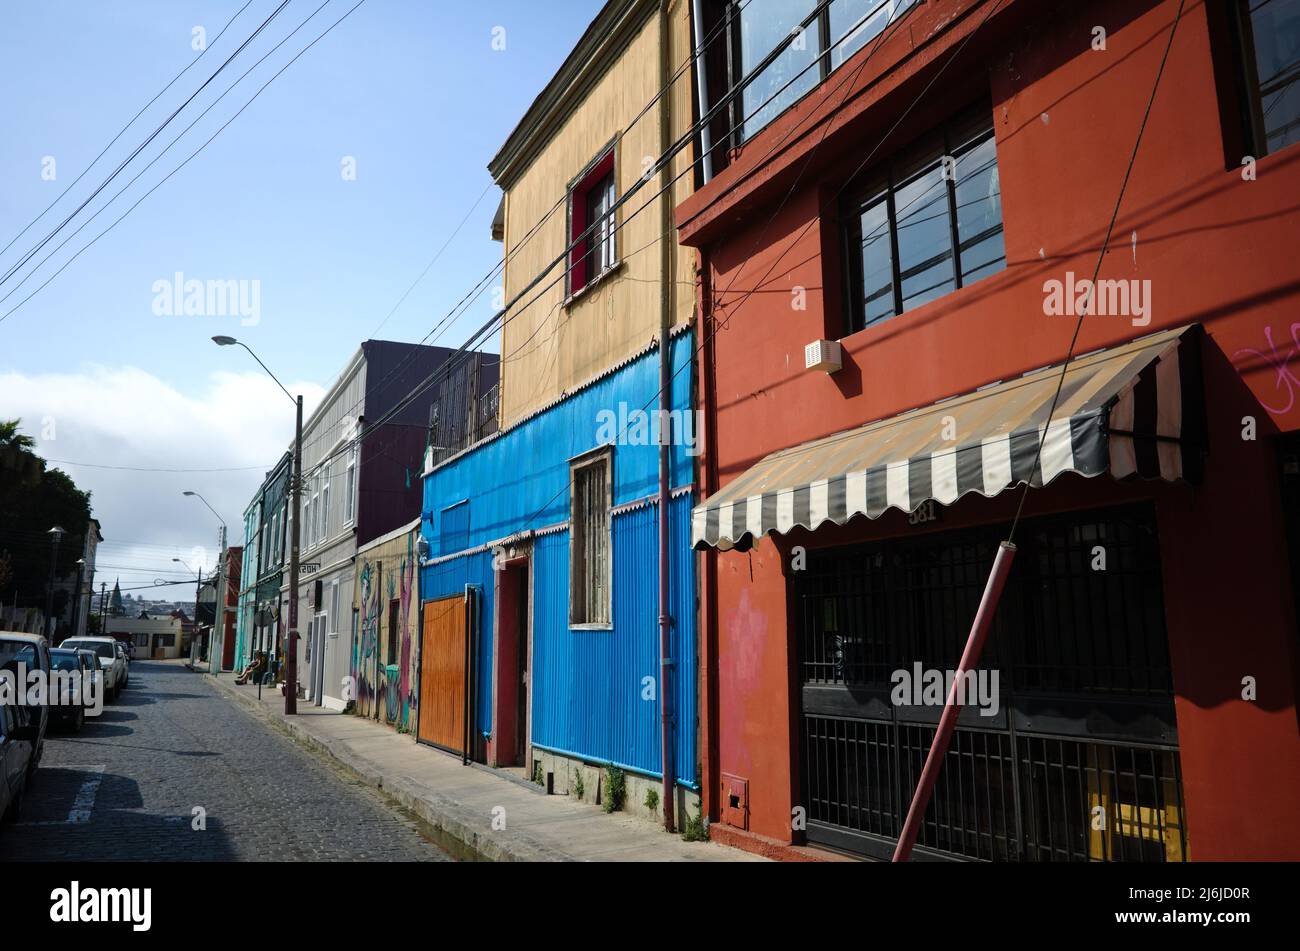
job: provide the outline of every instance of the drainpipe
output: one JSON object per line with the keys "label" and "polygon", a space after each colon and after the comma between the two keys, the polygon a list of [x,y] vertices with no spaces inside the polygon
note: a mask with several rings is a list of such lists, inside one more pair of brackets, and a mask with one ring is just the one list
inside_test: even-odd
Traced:
{"label": "drainpipe", "polygon": [[[671,833],[676,832],[672,719],[675,694],[672,687],[670,564],[669,539],[671,460],[671,374],[670,333],[675,311],[675,242],[670,237],[673,233],[673,216],[670,163],[666,161],[660,172],[663,191],[660,198],[663,233],[661,237],[661,323],[659,339],[660,386],[659,491],[658,507],[660,679],[662,795],[664,829]],[[668,88],[670,72],[670,0],[661,0],[659,15],[660,63],[659,87],[664,91],[660,101],[660,152],[666,155],[671,145],[671,92]]]}
{"label": "drainpipe", "polygon": [[977,665],[1012,564],[1016,549],[1010,541],[1004,541],[1000,545],[944,708],[894,852],[892,862],[903,862],[909,859],[956,724],[961,705],[958,701],[958,693],[965,680],[965,674]]}
{"label": "drainpipe", "polygon": [[[697,92],[699,115],[704,116],[708,114],[708,87],[705,63],[703,9],[703,0],[692,0],[692,22],[693,44],[695,49],[694,68]],[[707,184],[713,177],[711,131],[708,123],[704,123],[700,129],[700,142],[702,154],[701,170],[703,184]]]}

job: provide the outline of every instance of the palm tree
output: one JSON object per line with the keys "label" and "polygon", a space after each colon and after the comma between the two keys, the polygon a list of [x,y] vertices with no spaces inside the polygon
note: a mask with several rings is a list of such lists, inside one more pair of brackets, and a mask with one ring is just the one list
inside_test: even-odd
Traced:
{"label": "palm tree", "polygon": [[19,482],[30,483],[38,480],[43,469],[43,460],[34,454],[35,443],[32,437],[19,432],[20,419],[0,420],[0,471],[7,471],[15,474]]}

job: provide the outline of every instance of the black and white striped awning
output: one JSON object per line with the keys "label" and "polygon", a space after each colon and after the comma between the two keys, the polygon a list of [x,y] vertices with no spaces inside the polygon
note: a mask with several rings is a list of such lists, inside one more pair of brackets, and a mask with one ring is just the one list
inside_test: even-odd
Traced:
{"label": "black and white striped awning", "polygon": [[971,491],[991,497],[1016,484],[1044,485],[1066,471],[1092,477],[1108,470],[1116,479],[1130,476],[1199,482],[1204,446],[1204,420],[1199,354],[1200,328],[1193,326],[1162,332],[1070,361],[1037,467],[1034,463],[1060,373],[1059,365],[769,455],[693,510],[692,544],[726,550],[769,532],[786,533],[796,526],[813,529],[828,521],[841,525],[858,514],[874,519],[893,507],[909,513],[931,500],[947,505]]}

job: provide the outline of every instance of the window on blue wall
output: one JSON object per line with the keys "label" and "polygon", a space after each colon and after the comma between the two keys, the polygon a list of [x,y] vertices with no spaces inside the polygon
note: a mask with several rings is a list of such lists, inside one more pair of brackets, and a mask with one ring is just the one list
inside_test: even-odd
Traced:
{"label": "window on blue wall", "polygon": [[606,447],[571,462],[571,506],[569,531],[570,545],[570,622],[572,626],[607,627],[611,624],[611,604],[612,566],[611,562],[612,452]]}
{"label": "window on blue wall", "polygon": [[439,553],[444,556],[469,548],[469,508],[467,500],[443,509],[440,514]]}

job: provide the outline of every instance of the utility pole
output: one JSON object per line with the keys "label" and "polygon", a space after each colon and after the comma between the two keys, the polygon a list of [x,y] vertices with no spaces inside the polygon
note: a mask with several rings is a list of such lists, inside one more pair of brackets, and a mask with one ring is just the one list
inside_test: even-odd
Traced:
{"label": "utility pole", "polygon": [[292,533],[291,546],[289,620],[288,644],[286,654],[285,715],[296,715],[297,669],[297,649],[300,569],[299,549],[301,533],[302,431],[303,401],[300,394],[296,399],[296,421],[293,465],[292,470]]}
{"label": "utility pole", "polygon": [[[220,662],[214,667],[214,650],[219,650],[223,632],[224,616],[225,573],[225,563],[227,540],[227,527],[225,522],[200,493],[187,489],[182,495],[197,498],[218,520],[220,524],[219,545],[220,551],[214,588],[216,600],[214,604],[214,615],[211,635],[207,645],[209,673],[213,675],[219,674]],[[197,630],[197,600],[196,598],[195,621]]]}
{"label": "utility pole", "polygon": [[285,715],[296,714],[297,669],[296,656],[298,627],[299,575],[299,557],[302,469],[302,426],[303,402],[301,394],[295,398],[252,350],[246,345],[232,337],[224,335],[212,336],[213,342],[219,346],[237,345],[243,347],[258,363],[296,405],[296,418],[293,465],[291,473],[292,483],[292,523],[289,610],[290,614],[285,663],[286,684],[285,689]]}
{"label": "utility pole", "polygon": [[[43,634],[50,636],[49,624],[53,613],[53,601],[56,565],[59,546],[64,532],[62,528],[56,525],[50,529],[48,533],[52,539],[50,569],[47,590],[47,595],[44,619],[45,630]],[[54,629],[57,631],[57,621]]]}

